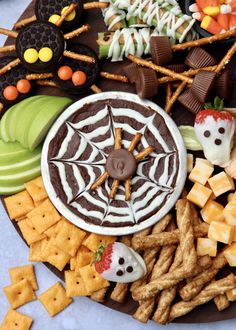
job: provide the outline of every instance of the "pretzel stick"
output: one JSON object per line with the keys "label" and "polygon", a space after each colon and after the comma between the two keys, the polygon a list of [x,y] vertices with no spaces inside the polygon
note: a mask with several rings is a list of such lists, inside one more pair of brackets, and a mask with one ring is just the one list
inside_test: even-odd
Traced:
{"label": "pretzel stick", "polygon": [[36,84],[40,86],[45,86],[58,88],[58,86],[51,80],[38,80],[37,79]]}
{"label": "pretzel stick", "polygon": [[0,114],[2,112],[4,108],[4,104],[2,103],[0,103]]}
{"label": "pretzel stick", "polygon": [[[136,237],[134,236],[132,240],[132,244],[136,246],[138,249],[143,250],[150,248],[154,248],[154,247],[167,245],[178,244],[179,242],[179,238],[180,234],[179,229],[177,229],[171,232],[165,232],[158,234],[152,234],[145,237]],[[199,225],[193,227],[194,238],[203,237],[207,235],[209,226],[207,223],[204,222]]]}
{"label": "pretzel stick", "polygon": [[146,157],[151,153],[154,151],[154,147],[150,146],[149,146],[143,150],[136,155],[135,157],[137,161],[140,161]]}
{"label": "pretzel stick", "polygon": [[99,87],[94,84],[91,86],[90,87],[90,88],[93,92],[97,94],[97,93],[101,93],[102,91]]}
{"label": "pretzel stick", "polygon": [[209,37],[203,38],[196,40],[189,41],[181,44],[176,44],[171,47],[173,51],[186,50],[184,49],[201,46],[207,44],[209,44],[216,41],[228,39],[229,38],[236,35],[236,28],[232,29],[223,33],[217,34],[214,35]]}
{"label": "pretzel stick", "polygon": [[137,145],[141,139],[142,135],[141,133],[136,133],[134,137],[129,146],[128,151],[133,152]]}
{"label": "pretzel stick", "polygon": [[34,15],[28,18],[24,19],[23,19],[15,23],[13,27],[15,29],[19,29],[24,26],[37,20],[36,15]]}
{"label": "pretzel stick", "polygon": [[8,71],[20,64],[20,62],[21,62],[19,58],[16,59],[10,62],[4,66],[0,69],[0,76],[4,74]]}
{"label": "pretzel stick", "polygon": [[157,295],[161,291],[172,287],[187,277],[196,275],[200,273],[205,269],[209,268],[211,264],[211,258],[208,256],[204,256],[199,258],[199,262],[191,272],[186,270],[183,266],[175,270],[176,271],[169,272],[150,282],[149,283],[134,290],[132,295],[133,299],[137,301],[144,300],[148,299]]}
{"label": "pretzel stick", "polygon": [[92,293],[90,297],[93,300],[99,302],[104,302],[105,296],[108,289],[109,288],[103,288],[97,291]]}
{"label": "pretzel stick", "polygon": [[32,73],[34,74],[30,74],[26,75],[26,79],[29,80],[37,80],[51,78],[53,77],[53,74],[51,73],[38,73],[40,74]]}
{"label": "pretzel stick", "polygon": [[67,40],[71,39],[83,33],[88,31],[90,29],[90,25],[88,24],[86,24],[82,26],[77,29],[70,32],[66,34],[64,34],[64,39]]}
{"label": "pretzel stick", "polygon": [[221,61],[218,65],[216,70],[214,70],[218,73],[220,73],[224,68],[226,64],[228,64],[235,53],[236,51],[236,42],[234,42],[234,43],[228,51]]}
{"label": "pretzel stick", "polygon": [[165,107],[165,111],[169,114],[174,104],[177,100],[179,96],[182,92],[184,89],[186,85],[185,81],[184,83],[183,81],[178,87],[174,93],[173,94],[169,101],[166,105]]}
{"label": "pretzel stick", "polygon": [[120,75],[107,72],[100,72],[100,76],[104,78],[116,81],[119,81],[124,83],[128,83],[129,81],[127,77],[123,75]]}
{"label": "pretzel stick", "polygon": [[231,274],[226,277],[210,284],[206,287],[193,299],[187,302],[183,301],[177,303],[171,308],[170,317],[169,321],[172,321],[174,319],[184,315],[188,313],[198,306],[204,304],[208,302],[218,295],[223,293],[235,287],[236,283],[235,275]]}
{"label": "pretzel stick", "polygon": [[136,56],[130,54],[129,56],[128,54],[128,59],[137,64],[146,67],[148,67],[154,70],[163,74],[179,80],[184,81],[191,84],[193,81],[193,79],[180,74],[168,69],[154,64],[153,62],[142,59]]}
{"label": "pretzel stick", "polygon": [[227,294],[221,294],[219,295],[214,298],[214,302],[218,310],[218,311],[222,311],[226,309],[230,306],[230,303],[226,295]]}
{"label": "pretzel stick", "polygon": [[171,98],[172,94],[171,84],[169,81],[166,85],[166,106],[168,104]]}
{"label": "pretzel stick", "polygon": [[90,63],[95,63],[95,59],[93,57],[81,54],[79,54],[69,51],[65,50],[63,53],[64,56],[70,58],[77,60],[78,60]]}
{"label": "pretzel stick", "polygon": [[[121,149],[122,141],[122,128],[115,128],[115,138],[114,149],[116,150]],[[117,192],[119,185],[120,180],[115,179],[113,182],[111,192],[109,196],[110,198],[114,198]]]}
{"label": "pretzel stick", "polygon": [[109,176],[108,172],[104,172],[95,182],[91,187],[91,190],[94,190],[101,186],[109,177]]}
{"label": "pretzel stick", "polygon": [[14,38],[17,38],[18,34],[18,32],[3,28],[0,28],[0,34],[6,35],[6,36]]}
{"label": "pretzel stick", "polygon": [[129,178],[125,180],[125,201],[129,201],[131,198],[131,178]]}
{"label": "pretzel stick", "polygon": [[108,8],[110,4],[108,3],[110,2],[87,2],[89,3],[85,3],[83,6],[84,10],[97,9],[95,8],[99,9],[103,9]]}
{"label": "pretzel stick", "polygon": [[64,12],[56,22],[55,25],[59,27],[60,27],[68,15],[74,11],[76,9],[77,5],[78,4],[72,3]]}
{"label": "pretzel stick", "polygon": [[2,53],[11,52],[16,50],[15,45],[10,45],[6,46],[0,47],[0,53]]}

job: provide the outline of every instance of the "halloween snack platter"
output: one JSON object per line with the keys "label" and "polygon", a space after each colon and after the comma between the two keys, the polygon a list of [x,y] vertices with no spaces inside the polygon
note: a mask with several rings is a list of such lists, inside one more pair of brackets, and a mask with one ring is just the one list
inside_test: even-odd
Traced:
{"label": "halloween snack platter", "polygon": [[[47,102],[49,102],[48,108],[45,107],[45,112],[39,111],[38,121],[35,120],[34,125],[31,127],[30,119],[34,118],[29,116],[25,127],[22,128],[21,130],[19,128],[14,128],[14,125],[11,133],[8,129],[7,125],[2,125],[0,132],[2,138],[5,137],[5,140],[9,139],[9,141],[19,141],[25,147],[31,150],[38,146],[39,149],[41,148],[40,144],[51,124],[69,103],[70,104],[71,100],[76,100],[85,96],[88,92],[88,88],[98,91],[124,91],[134,93],[136,90],[141,97],[148,98],[154,96],[158,87],[157,77],[146,68],[156,68],[151,61],[144,61],[135,56],[129,56],[129,60],[125,59],[120,62],[111,62],[125,57],[120,44],[119,47],[116,46],[118,40],[130,40],[130,33],[134,33],[140,52],[138,55],[147,54],[151,52],[153,60],[155,59],[163,61],[163,53],[167,60],[170,62],[163,65],[163,68],[158,72],[164,75],[171,73],[165,70],[174,70],[178,75],[178,71],[180,74],[178,77],[182,82],[180,85],[178,85],[176,91],[172,93],[172,90],[169,96],[169,101],[173,100],[165,105],[165,93],[159,92],[157,96],[153,98],[153,101],[165,108],[166,112],[172,112],[172,117],[178,126],[183,125],[193,125],[195,116],[185,109],[189,109],[190,107],[188,100],[190,99],[193,113],[196,113],[203,108],[203,105],[208,98],[215,86],[218,91],[216,94],[226,99],[228,108],[235,107],[234,91],[235,90],[234,81],[232,90],[229,96],[228,90],[224,90],[225,81],[229,83],[230,75],[224,72],[221,77],[221,80],[217,80],[217,73],[220,74],[224,66],[224,61],[221,61],[223,57],[226,62],[226,60],[231,60],[229,67],[234,74],[235,58],[226,52],[230,48],[230,45],[223,45],[219,51],[218,44],[206,45],[205,49],[210,52],[202,56],[194,54],[194,49],[200,50],[199,48],[193,48],[193,51],[188,52],[187,50],[178,51],[178,46],[166,44],[165,38],[162,45],[162,52],[156,52],[155,43],[151,44],[151,49],[147,49],[147,44],[143,44],[143,40],[149,40],[152,32],[147,26],[144,25],[149,23],[147,18],[150,17],[155,20],[154,16],[152,16],[152,8],[149,6],[145,17],[145,13],[141,12],[139,5],[141,4],[137,0],[136,7],[133,7],[130,11],[128,7],[121,8],[116,12],[111,13],[111,8],[102,8],[103,14],[107,25],[109,25],[112,32],[108,33],[107,28],[104,23],[103,17],[100,9],[88,10],[86,14],[86,18],[84,23],[89,23],[91,27],[88,31],[79,35],[78,39],[79,43],[72,41],[67,42],[67,53],[64,52],[64,56],[60,70],[52,72],[48,72],[47,62],[50,62],[52,56],[50,50],[46,49],[43,44],[35,44],[36,39],[32,39],[32,44],[30,40],[30,50],[39,48],[37,52],[31,51],[25,54],[24,35],[21,41],[22,32],[19,33],[16,40],[16,49],[19,52],[17,54],[22,61],[26,61],[28,64],[25,65],[32,71],[29,73],[23,73],[23,75],[19,77],[19,80],[25,77],[31,78],[29,80],[33,85],[38,85],[34,94],[45,94],[45,95],[68,96],[70,99],[60,99],[58,98],[56,103],[56,99],[52,100],[47,99]],[[228,308],[221,312],[216,312],[216,308],[213,302],[209,302],[206,305],[199,306],[190,313],[176,319],[177,322],[210,322],[235,317],[235,303],[232,302]],[[107,290],[107,282],[105,281],[102,284],[104,287],[100,286],[106,293],[106,298],[101,299],[103,304],[107,306],[126,313],[134,314],[138,307],[138,303],[133,300],[129,291],[126,296],[123,303],[116,302],[109,297],[115,289],[113,285]],[[181,39],[183,36],[187,36],[188,32],[190,40],[196,38],[195,32],[191,30],[192,23],[191,18],[183,17],[180,15],[180,22],[186,24],[183,30],[173,29],[173,26],[168,30],[168,33],[173,33],[177,39]],[[186,64],[195,70],[199,67],[199,57],[206,62],[201,64],[202,66],[213,67],[215,66],[215,69],[212,69],[212,74],[204,75],[204,71],[201,71],[197,79],[192,80],[191,75],[181,76],[181,72],[187,70]],[[47,26],[56,32],[51,34],[54,40],[50,40],[50,42],[55,42],[55,38],[59,38],[61,40],[61,44],[64,42],[63,38],[67,38],[65,33],[68,32],[68,22],[64,22],[64,27],[62,22],[61,30],[59,30],[46,23],[45,28]],[[24,28],[34,29],[36,27],[40,29],[40,23],[35,21],[33,14],[34,3],[25,11],[23,18],[29,19],[31,16],[32,22]],[[196,266],[201,267],[198,269],[196,267],[194,275],[197,276],[198,273],[205,270],[210,267],[210,271],[214,272],[214,267],[208,257],[205,260],[203,256],[199,265]],[[111,186],[108,191],[112,188],[113,198],[115,198],[116,194],[119,196],[120,192],[116,185],[112,186],[115,181],[125,181],[127,178],[120,177],[119,178],[111,174],[113,172],[105,166],[114,181],[109,183]],[[12,116],[17,118],[17,113],[20,114],[19,105],[16,105],[14,109],[9,110],[9,113],[13,113],[12,115],[9,114],[8,119],[5,116],[4,123],[16,123],[16,119],[12,121]],[[113,274],[111,280],[111,274],[108,276],[108,280],[115,281],[123,276],[123,270],[125,266],[118,266],[116,275]],[[186,220],[185,212],[191,212],[183,201],[176,204],[177,212],[182,209],[183,217]],[[127,17],[124,16],[124,13],[127,11],[129,12],[128,26],[134,26],[138,24],[143,24],[145,27],[141,28],[139,31],[139,35],[136,33],[135,27],[127,28]],[[62,279],[64,279],[64,275],[62,271],[57,270],[63,267],[56,265],[56,268],[48,264],[48,267]],[[55,21],[60,18],[59,9],[54,12],[49,8],[48,15]],[[48,121],[46,120],[42,122],[42,118],[53,102],[55,108],[49,115]],[[132,77],[136,69],[141,77],[136,85],[136,89],[133,84],[128,83],[133,78],[135,82],[135,75]],[[231,278],[228,279],[226,277],[225,282],[219,282],[219,286],[228,286],[229,291],[231,289],[233,282]],[[114,130],[114,139],[115,145],[122,145],[118,143],[122,143],[122,138],[120,142],[116,140],[116,135],[122,136],[122,130],[119,131],[119,125],[115,127],[118,127],[118,131]],[[42,125],[43,122],[48,127],[36,134],[33,134],[39,122]],[[142,261],[138,260],[138,258],[132,262],[140,264],[139,275],[143,272],[144,275],[146,271],[143,267]],[[84,85],[84,76],[79,73],[79,75],[75,74],[80,67],[80,70],[88,74],[86,77],[88,84]],[[175,63],[182,63],[181,69],[177,64],[170,64],[172,62],[172,53],[170,52],[170,48],[176,51],[174,55]],[[116,290],[121,290],[122,292],[126,292],[129,286],[126,284],[122,287],[118,284],[116,285]],[[233,189],[233,186],[228,177],[223,173],[226,184],[229,186],[228,190]],[[99,63],[101,67],[100,78],[99,78],[98,58],[97,55],[101,57],[111,57],[107,60],[105,58]],[[135,66],[135,69],[126,64],[130,65],[131,61],[138,64],[143,64],[146,68],[142,69],[140,67]],[[19,233],[22,232],[23,222],[19,222],[19,227],[17,222],[13,222]],[[145,143],[141,145],[137,151],[142,152],[146,148],[151,147],[150,144]],[[163,230],[171,240],[171,231],[176,229],[172,228],[172,225],[168,226],[167,231]],[[21,95],[19,95],[21,89],[19,87],[15,98],[13,92],[12,101],[18,100],[19,102]],[[195,191],[192,190],[192,195],[190,193],[188,199],[197,204],[199,201],[196,202],[194,196]],[[202,296],[198,297],[206,301],[208,297],[206,291],[201,291]],[[206,156],[212,159],[213,164],[220,165],[215,159],[215,154]],[[137,290],[135,291],[137,296],[136,299],[139,300],[143,298],[142,294],[146,295]],[[198,301],[192,301],[190,297],[190,302],[186,303],[194,307],[199,304]],[[122,248],[119,248],[119,243],[114,243],[114,251],[122,251]],[[214,144],[219,145],[225,143],[225,140],[217,137],[217,143]],[[142,245],[142,238],[134,239],[134,244]],[[34,108],[42,106],[40,103],[42,101],[40,95]],[[167,15],[171,16],[169,8],[159,9],[160,12],[164,10]],[[130,244],[130,239],[124,237],[121,240],[127,245]],[[137,15],[132,16],[133,13],[138,11],[139,16],[142,16],[142,21],[140,22],[140,19],[137,21]],[[173,271],[179,261],[174,259],[171,268]],[[146,308],[145,303],[141,303],[138,310],[142,314],[142,308]],[[213,132],[209,132],[205,134],[206,129],[203,127],[203,133],[206,139],[206,143],[209,136],[206,135]],[[35,177],[35,171],[32,177],[30,175],[23,178],[28,181]],[[125,141],[128,150],[129,146],[128,142],[133,143],[131,137]],[[207,170],[213,173],[214,168],[206,164]],[[158,271],[158,268],[155,275],[155,271],[153,276],[162,276],[161,270]],[[127,267],[127,275],[133,272],[130,265]],[[205,83],[208,87],[201,89],[201,84],[204,79]],[[207,229],[204,227],[205,223],[200,223],[201,230],[204,231]],[[13,45],[14,39],[8,39],[7,44]],[[160,85],[161,79],[165,81],[166,77],[159,76],[158,81]],[[214,283],[208,284],[212,286],[208,290],[218,290],[214,287]],[[110,20],[111,16],[116,15],[116,22]],[[27,133],[22,136],[23,128],[27,127]],[[22,184],[24,183],[19,179],[19,189],[22,190]],[[204,186],[204,192],[210,193],[210,189]],[[173,97],[178,98],[180,103],[174,103]],[[224,135],[223,129],[226,129],[224,126],[218,128],[222,130],[219,133]],[[105,273],[102,265],[101,268],[98,267],[100,273]],[[151,81],[151,88],[154,89],[154,94],[148,85],[148,81]],[[114,73],[116,81],[109,79]],[[18,79],[10,83],[17,86]],[[101,184],[104,184],[105,181],[105,187],[107,186],[105,180],[99,183],[98,189]],[[199,129],[199,139],[202,137],[201,128]],[[17,146],[17,153],[24,152]],[[66,272],[67,282],[71,273]],[[37,222],[34,223],[37,230],[41,231],[41,228],[37,227]],[[119,260],[119,264],[122,265],[125,263],[124,260]],[[132,42],[127,51],[128,53],[132,49]],[[182,94],[184,88],[188,84],[188,89]],[[36,16],[39,16],[40,8],[36,11]],[[219,255],[218,258],[224,264],[224,260]],[[192,181],[195,181],[194,172],[192,173]],[[178,310],[173,312],[172,315],[178,315]],[[145,157],[154,151],[150,149]],[[151,256],[145,250],[146,258]],[[91,298],[99,301],[99,299],[94,297],[91,293]],[[57,47],[52,55],[57,55]],[[206,119],[200,119],[199,122],[201,124]],[[166,227],[169,220],[168,215],[166,219]],[[168,250],[171,256],[173,256],[173,251]],[[155,28],[156,22],[150,22]],[[53,60],[58,61],[59,57],[56,56]],[[69,126],[73,126],[73,117]],[[137,319],[142,319],[137,313],[136,316]],[[55,83],[62,88],[55,88]],[[32,210],[32,218],[34,212],[36,215],[37,211]],[[39,79],[39,76],[41,74],[43,75],[43,79]],[[31,159],[32,155],[27,155],[23,157],[29,157]],[[4,188],[7,184],[3,182],[2,184]],[[148,296],[148,299],[153,299],[153,296]],[[176,79],[176,73],[175,76],[171,77],[174,80]],[[178,253],[176,252],[175,258],[178,258]],[[115,29],[118,23],[119,30]],[[62,50],[58,49],[59,53],[62,54]],[[112,108],[112,99],[109,105]],[[212,190],[215,187],[212,181]],[[43,235],[46,228],[40,233]],[[120,95],[125,99],[125,94]],[[27,110],[24,115],[27,118]],[[199,251],[202,244],[199,243]],[[22,220],[27,223],[28,219]],[[91,49],[87,49],[86,46],[91,47]],[[22,228],[19,229],[20,224],[22,224]],[[182,226],[178,224],[179,230]],[[88,28],[85,25],[84,31]],[[31,89],[28,89],[27,92],[31,92]],[[82,155],[82,162],[85,155]],[[67,224],[62,225],[65,227],[69,225]],[[214,239],[217,241],[217,237],[214,236]],[[53,5],[54,1],[52,1],[52,8],[55,4]],[[227,158],[227,148],[226,148],[226,158]],[[34,167],[38,170],[34,162]],[[56,234],[60,237],[60,232]],[[48,249],[52,247],[48,244]],[[168,96],[168,87],[166,89]],[[111,97],[105,97],[105,100]],[[96,180],[94,180],[94,184],[96,185]],[[96,186],[94,190],[96,195]],[[151,302],[147,300],[146,304]],[[63,4],[64,8],[67,3]],[[230,231],[229,227],[225,228]],[[229,129],[227,125],[227,133]],[[200,153],[200,157],[202,157],[202,153]],[[226,239],[226,243],[230,242]],[[39,5],[40,1],[36,2]],[[214,58],[209,53],[214,55]],[[67,94],[70,89],[70,94]],[[120,147],[117,147],[119,152]],[[60,42],[58,44],[60,49]],[[104,149],[102,154],[104,156]],[[41,49],[44,50],[40,53]],[[227,55],[226,60],[224,57]],[[185,4],[181,2],[181,5]],[[140,36],[142,36],[142,42]],[[183,65],[184,60],[187,57]],[[196,94],[199,96],[196,98]],[[181,106],[180,103],[185,106]],[[30,110],[28,110],[28,113],[30,113]],[[228,137],[230,140],[232,137]],[[61,150],[57,150],[60,153]],[[155,259],[155,256],[151,257]],[[220,269],[222,266],[218,266]],[[233,268],[230,268],[231,272]],[[54,49],[53,45],[51,48]],[[9,194],[11,191],[10,187]],[[227,146],[229,148],[229,143]],[[229,233],[232,236],[232,233]],[[89,75],[91,73],[91,77]],[[99,100],[99,96],[97,98]],[[89,121],[89,117],[87,119]],[[96,175],[98,177],[98,173]]]}

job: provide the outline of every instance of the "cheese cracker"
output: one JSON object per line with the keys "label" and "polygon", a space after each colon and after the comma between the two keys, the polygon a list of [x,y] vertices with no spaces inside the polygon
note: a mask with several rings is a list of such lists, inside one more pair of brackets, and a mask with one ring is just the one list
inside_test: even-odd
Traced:
{"label": "cheese cracker", "polygon": [[38,286],[37,281],[35,275],[34,268],[35,267],[31,264],[28,265],[14,268],[9,269],[9,272],[11,280],[13,284],[20,282],[22,280],[26,279],[31,285],[33,289],[34,290],[38,290]]}
{"label": "cheese cracker", "polygon": [[18,225],[21,231],[23,237],[27,243],[29,245],[43,239],[44,238],[46,238],[46,236],[44,233],[40,234],[36,229],[29,219],[25,218],[27,219],[21,220],[18,224]]}
{"label": "cheese cracker", "polygon": [[25,184],[25,187],[28,192],[32,198],[35,203],[39,202],[47,198],[48,196],[41,176],[37,178],[30,181]]}
{"label": "cheese cracker", "polygon": [[42,252],[41,251],[43,260],[48,262],[55,267],[61,271],[62,271],[70,259],[70,255],[67,253],[61,250],[61,249],[54,245],[54,238],[51,238],[46,244],[44,247],[43,251]]}
{"label": "cheese cracker", "polygon": [[116,241],[116,237],[114,236],[96,235],[98,234],[91,233],[83,242],[82,244],[88,248],[90,250],[94,252],[96,252],[96,251],[101,244],[107,245]]}
{"label": "cheese cracker", "polygon": [[29,330],[33,321],[33,319],[28,316],[27,316],[16,311],[9,309],[7,313],[0,328],[2,330]]}
{"label": "cheese cracker", "polygon": [[34,209],[34,204],[32,199],[27,191],[23,191],[21,192],[6,198],[4,200],[10,219],[14,219],[23,217],[24,216],[29,212]]}
{"label": "cheese cracker", "polygon": [[87,290],[90,294],[101,289],[109,286],[110,285],[109,281],[108,281],[101,276],[100,275],[95,269],[96,268],[92,265],[87,265],[81,268],[80,269],[80,274],[82,278],[84,281],[85,286]]}
{"label": "cheese cracker", "polygon": [[27,303],[36,299],[36,297],[32,287],[30,283],[25,279],[15,284],[13,284],[4,288],[3,289],[4,292],[13,310]]}
{"label": "cheese cracker", "polygon": [[87,296],[88,294],[84,281],[81,276],[77,274],[73,271],[65,271],[65,279],[66,289],[66,293],[68,297],[83,296]]}

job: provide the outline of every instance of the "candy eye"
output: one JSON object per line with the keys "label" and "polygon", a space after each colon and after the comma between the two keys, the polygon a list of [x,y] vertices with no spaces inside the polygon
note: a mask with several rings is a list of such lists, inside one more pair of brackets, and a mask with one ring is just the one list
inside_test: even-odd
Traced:
{"label": "candy eye", "polygon": [[52,59],[53,55],[53,50],[52,52],[51,48],[47,47],[42,47],[44,48],[41,48],[38,54],[39,59],[43,62],[48,62]]}
{"label": "candy eye", "polygon": [[218,131],[220,134],[224,134],[225,133],[225,129],[222,127],[221,126],[218,130]]}
{"label": "candy eye", "polygon": [[117,276],[122,276],[123,275],[123,271],[122,270],[118,270],[116,273]]}
{"label": "candy eye", "polygon": [[18,96],[18,91],[16,87],[14,86],[7,86],[3,91],[3,95],[6,100],[11,101],[15,101]]}
{"label": "candy eye", "polygon": [[[71,21],[75,18],[76,14],[76,12],[74,9],[70,14],[66,16],[65,21]],[[61,12],[62,15],[67,9],[68,11],[69,6],[67,6],[63,8]]]}
{"label": "candy eye", "polygon": [[27,49],[24,53],[24,60],[28,63],[32,64],[36,62],[37,62],[37,61],[39,57],[39,55],[36,49],[32,48]]}
{"label": "candy eye", "polygon": [[71,79],[73,74],[73,73],[72,69],[68,66],[63,66],[59,68],[57,74],[58,72],[58,77],[62,80],[66,80],[64,81]]}
{"label": "candy eye", "polygon": [[54,24],[56,24],[56,22],[60,19],[60,15],[54,14],[53,16],[52,14],[48,20],[50,22]]}
{"label": "candy eye", "polygon": [[206,137],[210,137],[211,134],[210,131],[206,130],[204,133],[205,138]]}
{"label": "candy eye", "polygon": [[222,141],[220,139],[216,139],[215,142],[216,145],[221,145]]}
{"label": "candy eye", "polygon": [[119,263],[120,265],[124,264],[125,261],[124,258],[120,257],[119,259]]}
{"label": "candy eye", "polygon": [[75,72],[74,72],[72,77],[72,81],[75,86],[79,86],[83,85],[86,81],[87,78],[86,75],[83,71],[77,71]]}
{"label": "candy eye", "polygon": [[126,270],[128,273],[132,273],[133,271],[133,267],[132,266],[128,266]]}
{"label": "candy eye", "polygon": [[20,79],[17,83],[16,87],[19,92],[23,94],[27,94],[30,90],[31,89],[31,85],[29,81],[26,79]]}

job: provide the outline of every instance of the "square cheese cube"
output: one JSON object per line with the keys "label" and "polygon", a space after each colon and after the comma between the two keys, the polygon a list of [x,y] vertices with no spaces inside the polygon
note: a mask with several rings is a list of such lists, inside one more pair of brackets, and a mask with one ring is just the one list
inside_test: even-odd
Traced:
{"label": "square cheese cube", "polygon": [[222,222],[211,221],[208,232],[208,238],[227,244],[230,244],[232,241],[234,234],[234,227]]}
{"label": "square cheese cube", "polygon": [[230,201],[225,207],[223,212],[225,219],[226,223],[230,225],[236,226],[236,202],[234,201]]}
{"label": "square cheese cube", "polygon": [[204,162],[200,162],[198,161],[195,165],[191,172],[189,176],[189,180],[193,182],[197,182],[203,185],[205,185],[207,181],[211,176],[214,170],[214,167]]}
{"label": "square cheese cube", "polygon": [[187,154],[187,172],[190,173],[192,171],[193,167],[193,154]]}
{"label": "square cheese cube", "polygon": [[234,233],[232,241],[235,242],[236,242],[236,227],[234,227]]}
{"label": "square cheese cube", "polygon": [[[213,194],[213,190],[212,193],[209,199],[214,200],[216,199],[216,197],[214,193]],[[210,190],[211,188],[208,182],[205,184],[205,187],[209,188]]]}
{"label": "square cheese cube", "polygon": [[231,193],[227,196],[227,200],[228,202],[235,201],[236,201],[236,193]]}
{"label": "square cheese cube", "polygon": [[231,178],[223,171],[219,173],[208,179],[208,182],[212,190],[217,197],[226,192],[235,189],[234,183],[232,178]]}
{"label": "square cheese cube", "polygon": [[224,208],[222,205],[210,199],[209,199],[205,206],[204,207],[200,212],[202,217],[204,221],[210,224],[213,221],[224,221],[224,213],[223,215]]}
{"label": "square cheese cube", "polygon": [[206,159],[204,158],[196,158],[195,161],[195,165],[197,165],[204,164],[212,167],[213,169],[214,167],[214,165]]}
{"label": "square cheese cube", "polygon": [[197,255],[200,256],[208,255],[211,257],[215,257],[217,253],[217,241],[207,238],[198,238],[197,241]]}
{"label": "square cheese cube", "polygon": [[188,200],[202,208],[203,207],[204,207],[210,196],[212,192],[211,189],[208,188],[196,182],[188,194],[187,197]]}
{"label": "square cheese cube", "polygon": [[227,291],[226,292],[226,293],[228,300],[232,302],[236,300],[236,289],[232,289]]}
{"label": "square cheese cube", "polygon": [[231,267],[235,267],[236,265],[236,243],[232,243],[231,245],[226,248],[223,252],[224,255],[228,262]]}

